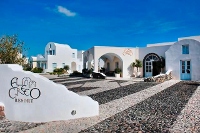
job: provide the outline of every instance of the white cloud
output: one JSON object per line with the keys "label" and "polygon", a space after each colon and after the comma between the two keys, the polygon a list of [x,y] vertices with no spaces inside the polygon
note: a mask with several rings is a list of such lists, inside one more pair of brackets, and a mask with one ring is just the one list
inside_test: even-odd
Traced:
{"label": "white cloud", "polygon": [[65,14],[65,15],[69,17],[73,17],[77,14],[74,12],[72,12],[66,8],[61,6],[58,6],[57,8],[59,13]]}

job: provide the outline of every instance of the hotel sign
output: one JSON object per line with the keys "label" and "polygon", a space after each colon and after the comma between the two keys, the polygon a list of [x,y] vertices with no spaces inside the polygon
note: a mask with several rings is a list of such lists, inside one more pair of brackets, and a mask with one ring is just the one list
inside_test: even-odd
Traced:
{"label": "hotel sign", "polygon": [[32,80],[28,77],[24,77],[22,80],[21,85],[18,81],[18,79],[19,78],[16,77],[12,78],[12,79],[10,83],[11,83],[11,88],[10,88],[8,93],[10,98],[14,100],[15,102],[22,103],[33,103],[33,100],[38,99],[40,97],[41,93],[41,91],[37,88],[36,87],[36,82]]}

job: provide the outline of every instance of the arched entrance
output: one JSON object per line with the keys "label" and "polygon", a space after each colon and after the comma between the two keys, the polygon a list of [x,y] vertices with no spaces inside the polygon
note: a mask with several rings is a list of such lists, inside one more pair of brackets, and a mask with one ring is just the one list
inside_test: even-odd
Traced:
{"label": "arched entrance", "polygon": [[[116,68],[120,68],[122,70],[121,77],[123,74],[123,62],[120,56],[114,53],[107,53],[103,55],[99,58],[98,65],[99,69],[100,67],[100,71],[104,72],[107,76],[114,76],[114,72]],[[103,67],[103,71],[102,69]]]}
{"label": "arched entrance", "polygon": [[157,54],[153,53],[150,53],[146,55],[143,60],[143,76],[145,77],[149,77],[154,76],[160,74],[161,70],[158,66],[159,66],[158,64],[161,60],[159,56]]}
{"label": "arched entrance", "polygon": [[72,73],[74,71],[76,71],[76,62],[71,62],[71,69]]}

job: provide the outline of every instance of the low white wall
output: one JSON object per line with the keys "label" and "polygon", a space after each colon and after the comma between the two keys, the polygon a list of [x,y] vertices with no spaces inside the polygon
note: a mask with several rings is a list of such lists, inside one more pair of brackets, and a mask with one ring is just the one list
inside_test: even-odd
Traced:
{"label": "low white wall", "polygon": [[23,71],[21,66],[13,64],[6,65],[5,63],[0,66],[0,82],[1,86],[0,93],[0,103],[2,102],[5,106],[5,110],[6,118],[10,120],[28,122],[43,122],[61,120],[65,120],[78,118],[85,117],[95,116],[99,114],[99,103],[86,96],[80,96],[77,94],[68,90],[64,85],[57,84],[42,76],[31,72]]}

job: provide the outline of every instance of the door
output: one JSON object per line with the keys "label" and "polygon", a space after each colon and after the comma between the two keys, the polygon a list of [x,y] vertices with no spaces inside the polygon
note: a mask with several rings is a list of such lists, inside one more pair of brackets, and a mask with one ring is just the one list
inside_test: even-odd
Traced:
{"label": "door", "polygon": [[146,61],[145,67],[146,65],[145,70],[145,77],[151,77],[152,75],[152,62],[150,61]]}
{"label": "door", "polygon": [[76,70],[76,62],[71,62],[71,72],[77,71]]}
{"label": "door", "polygon": [[111,63],[107,62],[107,70],[109,73],[110,69],[110,64]]}
{"label": "door", "polygon": [[153,61],[153,76],[155,76],[159,74],[160,74],[161,70],[159,67],[159,61]]}
{"label": "door", "polygon": [[181,80],[191,80],[191,61],[180,61],[180,65],[182,66],[180,66]]}

